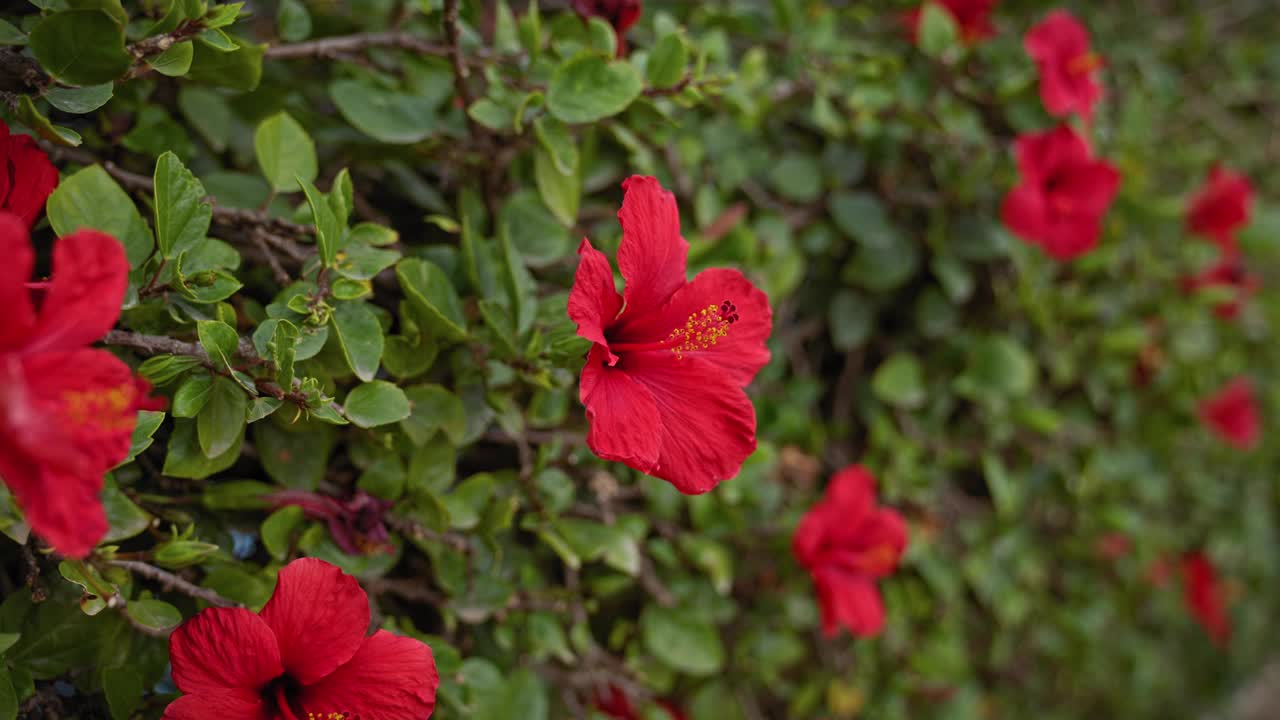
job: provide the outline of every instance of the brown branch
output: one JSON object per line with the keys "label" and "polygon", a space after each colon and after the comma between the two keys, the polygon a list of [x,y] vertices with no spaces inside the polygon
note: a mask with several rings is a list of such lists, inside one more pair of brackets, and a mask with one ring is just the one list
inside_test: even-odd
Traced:
{"label": "brown branch", "polygon": [[0,92],[16,93],[21,94],[43,92],[53,81],[41,68],[36,60],[11,49],[0,50]]}
{"label": "brown branch", "polygon": [[160,583],[165,590],[175,590],[190,597],[203,600],[216,607],[242,607],[241,604],[228,599],[213,591],[196,585],[177,575],[148,564],[142,562],[126,560],[110,560],[107,564],[128,570],[144,578]]}
{"label": "brown branch", "polygon": [[448,57],[451,53],[449,46],[434,44],[409,32],[394,31],[390,32],[372,32],[325,38],[290,44],[269,47],[264,54],[267,59],[289,59],[320,58],[331,59],[343,55],[375,48],[390,48],[406,50],[421,54]]}
{"label": "brown branch", "polygon": [[455,93],[459,100],[471,135],[475,137],[482,136],[483,130],[470,115],[468,111],[472,103],[470,92],[467,83],[469,72],[467,64],[462,53],[459,24],[459,0],[444,0],[444,29],[453,71]]}
{"label": "brown branch", "polygon": [[164,354],[179,355],[194,357],[208,364],[211,360],[205,350],[198,344],[185,342],[164,336],[158,336],[146,335],[129,331],[111,330],[103,337],[102,342],[108,345],[133,348],[149,356]]}
{"label": "brown branch", "polygon": [[126,50],[134,59],[134,64],[122,79],[126,81],[147,74],[153,70],[152,66],[147,63],[148,59],[162,54],[180,42],[187,41],[204,30],[203,19],[202,20],[185,21],[172,31],[147,38],[129,45]]}
{"label": "brown branch", "polygon": [[448,532],[441,533],[430,529],[414,521],[398,516],[387,515],[386,524],[407,537],[444,544],[465,555],[469,555],[471,551],[470,544],[467,537],[458,533]]}

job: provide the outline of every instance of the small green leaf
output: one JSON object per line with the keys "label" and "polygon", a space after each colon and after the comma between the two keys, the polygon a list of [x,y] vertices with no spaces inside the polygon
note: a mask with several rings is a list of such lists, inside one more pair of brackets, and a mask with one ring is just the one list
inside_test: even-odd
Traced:
{"label": "small green leaf", "polygon": [[367,428],[382,426],[403,420],[409,417],[411,412],[410,402],[404,391],[395,385],[386,381],[376,380],[358,386],[349,393],[344,404],[344,413],[349,420],[358,427]]}
{"label": "small green leaf", "polygon": [[235,355],[239,346],[239,338],[234,329],[222,322],[209,320],[211,321],[198,321],[197,328],[198,336],[201,344],[214,363],[226,368],[230,368],[232,359]]}
{"label": "small green leaf", "polygon": [[206,457],[210,459],[220,457],[236,444],[241,436],[245,425],[248,402],[247,396],[243,390],[235,381],[222,377],[214,377],[208,401],[197,417],[198,436],[200,445]]}
{"label": "small green leaf", "polygon": [[266,179],[277,192],[294,192],[302,189],[302,184],[314,182],[318,172],[318,165],[314,143],[304,128],[286,112],[280,112],[265,119],[258,125],[254,135],[254,146],[258,163]]}
{"label": "small green leaf", "polygon": [[436,130],[438,123],[437,111],[438,101],[415,94],[394,92],[354,80],[340,80],[329,86],[329,95],[341,114],[353,127],[374,139],[387,144],[412,144],[427,138]]}
{"label": "small green leaf", "polygon": [[71,10],[48,15],[33,28],[29,38],[30,49],[46,72],[68,85],[96,85],[112,81],[127,73],[132,63],[132,58],[125,49],[125,37],[122,25],[105,12],[98,10]]}
{"label": "small green leaf", "polygon": [[220,30],[207,30],[199,36],[200,42],[196,43],[192,67],[185,77],[189,80],[247,92],[257,88],[261,79],[263,58],[267,45],[233,40]]}
{"label": "small green leaf", "polygon": [[147,64],[151,66],[155,71],[165,76],[178,77],[185,75],[190,69],[194,55],[193,42],[188,40],[174,44],[162,53],[147,60]]}
{"label": "small green leaf", "polygon": [[158,631],[165,631],[173,629],[182,623],[182,615],[173,605],[156,599],[131,600],[126,606],[126,611],[132,619],[140,625]]}
{"label": "small green leaf", "polygon": [[144,410],[139,411],[137,421],[131,437],[131,445],[128,455],[117,467],[127,464],[152,445],[154,434],[162,423],[165,416],[165,412]]}
{"label": "small green leaf", "polygon": [[673,669],[693,676],[710,676],[719,671],[724,665],[724,652],[720,637],[715,626],[687,610],[649,605],[643,612],[640,622],[642,640],[647,651]]}
{"label": "small green leaf", "polygon": [[65,112],[76,114],[83,114],[91,112],[101,107],[113,96],[114,84],[110,82],[81,88],[71,88],[56,86],[46,89],[43,95],[46,100],[56,108]]}
{"label": "small green leaf", "polygon": [[581,195],[581,183],[577,172],[563,173],[559,170],[553,156],[542,147],[535,148],[535,182],[542,200],[559,222],[570,228],[576,223]]}
{"label": "small green leaf", "polygon": [[154,210],[157,244],[163,257],[171,259],[193,248],[204,239],[211,223],[212,206],[204,201],[205,189],[198,179],[188,170],[173,152],[166,152],[158,158],[154,173],[155,206]]}
{"label": "small green leaf", "polygon": [[683,37],[677,33],[672,33],[662,37],[654,46],[650,52],[646,67],[646,74],[649,84],[655,88],[664,89],[675,86],[684,79],[688,56],[688,47]]}
{"label": "small green leaf", "polygon": [[207,403],[212,390],[213,376],[206,374],[199,374],[188,378],[178,389],[174,396],[171,411],[175,418],[193,418],[197,416]]}
{"label": "small green leaf", "polygon": [[298,328],[286,320],[278,320],[268,347],[272,361],[276,368],[276,383],[287,392],[292,388],[296,355],[296,348],[299,337]]}
{"label": "small green leaf", "polygon": [[277,9],[276,21],[279,34],[282,40],[289,42],[298,42],[304,40],[312,34],[312,19],[309,11],[304,3],[299,0],[281,0]]}
{"label": "small green leaf", "polygon": [[414,444],[420,446],[425,444],[438,430],[442,430],[452,443],[461,444],[466,431],[466,414],[462,401],[451,391],[441,385],[427,384],[406,388],[406,394],[411,404],[411,414],[401,422],[401,428]]}
{"label": "small green leaf", "polygon": [[312,210],[316,233],[317,243],[323,267],[331,267],[335,264],[338,243],[343,229],[334,213],[328,198],[306,179],[297,175],[296,181],[303,191]]}
{"label": "small green leaf", "polygon": [[551,77],[546,96],[548,109],[557,118],[567,123],[591,123],[621,113],[640,95],[643,85],[639,74],[631,64],[623,60],[611,61],[596,53],[582,53],[561,64]]}
{"label": "small green leaf", "polygon": [[467,337],[466,327],[458,294],[444,271],[431,262],[415,258],[407,258],[399,263],[396,268],[397,277],[408,301],[423,320],[429,327],[424,329],[446,342],[459,342]]}
{"label": "small green leaf", "polygon": [[955,19],[951,12],[938,2],[931,0],[923,5],[919,19],[918,36],[918,44],[922,52],[931,57],[940,57],[950,49],[959,45],[959,29]]}
{"label": "small green leaf", "polygon": [[141,706],[145,696],[145,691],[142,678],[138,669],[127,665],[118,667],[102,667],[101,680],[112,720],[130,720]]}
{"label": "small green leaf", "polygon": [[102,492],[102,503],[108,522],[109,530],[100,542],[109,544],[116,543],[134,537],[143,532],[151,525],[153,517],[138,506],[116,487],[115,482],[109,482]]}
{"label": "small green leaf", "polygon": [[927,396],[922,365],[915,356],[903,352],[892,356],[877,369],[872,379],[872,390],[881,401],[904,408],[915,408],[923,404]]}
{"label": "small green leaf", "polygon": [[261,526],[261,538],[264,547],[273,558],[278,561],[284,561],[290,552],[292,545],[291,539],[294,533],[304,522],[304,512],[301,507],[294,505],[288,505],[277,510],[265,519]]}
{"label": "small green leaf", "polygon": [[28,41],[27,35],[10,23],[0,19],[0,46],[26,45]]}
{"label": "small green leaf", "polygon": [[372,309],[364,301],[338,302],[331,316],[331,324],[337,334],[337,338],[349,366],[356,376],[367,382],[373,380],[380,364],[385,341],[382,329]]}
{"label": "small green leaf", "polygon": [[17,118],[42,138],[62,146],[71,147],[78,147],[82,142],[82,137],[76,132],[68,128],[53,124],[44,113],[36,107],[30,95],[20,95],[17,101]]}

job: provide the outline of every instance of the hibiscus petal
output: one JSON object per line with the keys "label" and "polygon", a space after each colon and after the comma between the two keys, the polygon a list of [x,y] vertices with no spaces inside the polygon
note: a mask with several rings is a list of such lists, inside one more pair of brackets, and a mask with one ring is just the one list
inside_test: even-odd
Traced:
{"label": "hibiscus petal", "polygon": [[1043,234],[1039,239],[1039,243],[1050,256],[1061,261],[1071,260],[1093,249],[1097,244],[1101,231],[1100,219],[1093,216],[1076,215],[1063,218],[1057,218],[1048,223]]}
{"label": "hibiscus petal", "polygon": [[624,463],[642,472],[650,473],[657,467],[661,446],[661,437],[658,431],[661,421],[654,398],[648,388],[636,381],[624,370],[614,367],[606,367],[606,352],[601,345],[594,345],[581,376],[580,398],[585,407],[590,427],[587,440],[593,452],[603,459]]}
{"label": "hibiscus petal", "polygon": [[1047,209],[1044,195],[1038,186],[1025,183],[1014,188],[1006,195],[1002,208],[1001,215],[1003,223],[1012,233],[1025,240],[1036,243],[1045,234]]}
{"label": "hibiscus petal", "polygon": [[6,208],[20,216],[28,227],[34,224],[43,211],[47,199],[58,183],[59,178],[57,170],[48,157],[31,136],[19,135],[10,139],[9,158],[13,168],[14,181],[5,203]]}
{"label": "hibiscus petal", "polygon": [[0,324],[0,352],[13,350],[22,346],[28,341],[35,322],[35,313],[30,301],[30,292],[24,285],[30,280],[34,259],[34,253],[28,238],[27,229],[17,216],[0,211],[0,257],[4,257],[4,262],[0,262],[0,307],[5,308]]}
{"label": "hibiscus petal", "polygon": [[10,157],[12,150],[12,137],[9,127],[0,119],[0,207],[4,206],[13,185],[13,169]]}
{"label": "hibiscus petal", "polygon": [[1073,167],[1062,173],[1057,183],[1057,192],[1071,197],[1074,212],[1081,215],[1092,216],[1099,216],[1105,213],[1111,204],[1118,190],[1121,180],[1119,172],[1115,167],[1107,163],[1095,161]]}
{"label": "hibiscus petal", "polygon": [[835,474],[826,490],[824,502],[835,506],[841,514],[851,519],[864,517],[873,507],[875,502],[875,477],[862,465],[851,465]]}
{"label": "hibiscus petal", "polygon": [[274,632],[279,644],[281,662],[290,675],[301,684],[308,685],[319,680],[350,660],[360,648],[370,623],[370,610],[367,596],[356,579],[335,566],[315,558],[303,558],[290,563],[279,572],[276,589],[260,615]]}
{"label": "hibiscus petal", "polygon": [[623,318],[628,321],[653,311],[667,301],[686,281],[686,267],[689,245],[680,234],[680,218],[674,195],[663,189],[654,177],[632,176],[623,182],[624,200],[618,215],[624,234],[616,257],[625,283],[624,293],[625,307]]}
{"label": "hibiscus petal", "polygon": [[678,358],[668,351],[628,354],[619,366],[648,389],[653,396],[661,422],[646,431],[660,430],[661,448],[658,466],[650,474],[669,481],[684,494],[697,494],[709,491],[720,482],[737,474],[743,462],[756,448],[756,418],[753,406],[732,374],[703,358],[693,357]]}
{"label": "hibiscus petal", "polygon": [[1068,125],[1063,124],[1053,129],[1038,133],[1029,133],[1018,137],[1015,143],[1015,153],[1019,172],[1024,182],[1038,182],[1049,176],[1057,168],[1088,162],[1091,158],[1091,152],[1087,142]]}
{"label": "hibiscus petal", "polygon": [[1089,36],[1084,26],[1069,13],[1063,10],[1054,10],[1028,32],[1024,39],[1024,48],[1035,61],[1066,63],[1088,53],[1090,44]]}
{"label": "hibiscus petal", "polygon": [[263,619],[251,611],[241,608],[207,608],[181,625],[170,637],[170,655],[173,679],[178,688],[189,695],[218,695],[237,690],[255,694],[284,672],[276,637]]}
{"label": "hibiscus petal", "polygon": [[320,681],[303,689],[299,702],[310,717],[329,717],[328,713],[346,713],[351,716],[381,720],[422,720],[430,716],[434,708],[439,677],[430,648],[420,641],[381,630],[365,640],[351,660]]}
{"label": "hibiscus petal", "polygon": [[101,339],[114,325],[119,316],[126,288],[129,266],[122,246],[114,237],[94,230],[80,230],[57,241],[53,251],[53,271],[51,284],[40,310],[37,329],[28,351],[68,349],[89,344]]}
{"label": "hibiscus petal", "polygon": [[829,637],[836,635],[842,626],[857,636],[868,637],[880,634],[885,622],[885,610],[881,596],[873,582],[861,576],[838,571],[820,571],[814,575],[821,609],[823,632]]}
{"label": "hibiscus petal", "polygon": [[227,720],[231,718],[238,720],[275,720],[266,704],[257,694],[244,690],[232,690],[221,692],[205,692],[183,696],[169,704],[165,710],[161,720]]}
{"label": "hibiscus petal", "polygon": [[[606,256],[597,250],[584,237],[578,250],[580,259],[573,286],[570,292],[567,309],[569,317],[578,325],[578,335],[600,345],[607,345],[605,330],[617,317],[622,307],[622,299],[616,291],[612,269]],[[617,358],[610,352],[609,357],[610,363],[616,363]]]}
{"label": "hibiscus petal", "polygon": [[748,385],[757,373],[771,358],[765,344],[772,330],[772,314],[767,295],[756,287],[739,271],[731,269],[711,269],[699,273],[693,281],[680,288],[660,311],[638,319],[613,333],[614,340],[635,343],[655,342],[674,339],[675,345],[664,353],[678,352],[679,356],[703,358],[727,374],[740,386]]}
{"label": "hibiscus petal", "polygon": [[78,558],[87,556],[107,532],[108,525],[100,498],[103,481],[102,473],[87,476],[62,473],[35,464],[6,445],[0,445],[0,476],[11,490],[31,529],[64,556]]}

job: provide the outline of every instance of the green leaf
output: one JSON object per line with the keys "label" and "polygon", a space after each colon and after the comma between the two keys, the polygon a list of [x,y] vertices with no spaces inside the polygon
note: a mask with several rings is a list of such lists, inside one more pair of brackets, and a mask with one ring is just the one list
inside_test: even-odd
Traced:
{"label": "green leaf", "polygon": [[302,184],[314,182],[318,172],[318,165],[314,143],[304,128],[286,112],[280,112],[263,120],[254,132],[254,146],[257,160],[265,178],[277,192],[294,192],[302,189]]}
{"label": "green leaf", "polygon": [[724,652],[720,637],[715,626],[687,610],[649,605],[643,612],[640,622],[641,638],[647,651],[673,669],[693,676],[710,676],[720,671],[724,663]]}
{"label": "green leaf", "polygon": [[411,413],[410,402],[404,391],[392,383],[380,380],[375,380],[358,386],[349,392],[344,404],[344,413],[349,420],[358,427],[367,428],[376,427],[401,421],[409,417]]}
{"label": "green leaf", "polygon": [[540,195],[544,203],[560,223],[567,227],[571,227],[576,223],[581,195],[581,182],[576,172],[562,173],[558,168],[552,155],[541,146],[535,149],[535,181]]}
{"label": "green leaf", "polygon": [[846,235],[862,244],[883,248],[890,247],[898,243],[901,238],[900,232],[890,219],[880,199],[871,193],[861,192],[840,191],[829,195],[827,206],[836,224]]}
{"label": "green leaf", "polygon": [[303,509],[295,505],[288,505],[275,511],[264,520],[261,526],[261,538],[264,547],[275,561],[284,562],[292,547],[291,539],[296,530],[302,525],[305,519]]}
{"label": "green leaf", "polygon": [[445,342],[459,342],[467,337],[466,327],[458,294],[445,273],[435,263],[415,258],[408,258],[401,261],[396,268],[397,277],[408,301],[428,327],[422,328]]}
{"label": "green leaf", "polygon": [[938,2],[931,0],[923,4],[919,21],[918,36],[918,44],[922,52],[931,57],[939,57],[959,44],[959,30],[953,14]]}
{"label": "green leaf", "polygon": [[10,23],[0,19],[0,46],[26,45],[28,41],[27,35]]}
{"label": "green leaf", "polygon": [[570,236],[565,226],[553,216],[536,193],[528,190],[521,190],[512,195],[501,209],[500,220],[506,227],[510,240],[523,259],[534,267],[542,267],[559,261],[568,254],[571,248]]}
{"label": "green leaf", "polygon": [[413,443],[420,446],[430,440],[437,430],[442,430],[452,443],[461,444],[466,431],[466,413],[461,399],[445,387],[431,384],[408,387],[406,392],[411,408],[411,414],[401,422],[401,428]]}
{"label": "green leaf", "polygon": [[150,526],[153,519],[151,515],[140,508],[122,492],[117,488],[114,482],[109,482],[102,492],[102,503],[108,522],[109,530],[100,542],[107,544],[116,543],[134,537],[143,532]]}
{"label": "green leaf", "polygon": [[623,60],[611,61],[600,55],[592,53],[583,53],[561,64],[551,78],[546,95],[547,107],[554,116],[567,123],[592,123],[623,112],[640,94],[644,86],[639,75],[631,64]]}
{"label": "green leaf", "polygon": [[923,404],[927,397],[922,365],[914,355],[899,352],[886,360],[876,371],[872,379],[872,390],[879,399],[889,404],[905,408],[915,408]]}
{"label": "green leaf", "polygon": [[211,510],[256,510],[268,507],[270,502],[262,498],[275,490],[275,486],[261,482],[248,480],[214,483],[205,485],[202,496],[202,505]]}
{"label": "green leaf", "polygon": [[871,334],[874,315],[871,306],[854,291],[842,289],[836,292],[828,307],[828,325],[833,344],[839,351],[848,352],[863,344]]}
{"label": "green leaf", "polygon": [[807,203],[816,200],[822,192],[823,177],[821,167],[816,158],[810,154],[793,152],[783,155],[769,170],[769,182],[777,193],[790,200],[801,203]]}
{"label": "green leaf", "polygon": [[366,382],[373,380],[379,367],[384,347],[384,335],[378,319],[367,303],[360,301],[338,303],[331,316],[331,324],[337,334],[337,338],[348,365],[358,378]]}
{"label": "green leaf", "polygon": [[530,670],[521,667],[509,675],[498,689],[483,694],[474,712],[469,715],[473,720],[547,720],[549,712],[548,688],[545,682]]}
{"label": "green leaf", "polygon": [[164,76],[177,77],[185,75],[190,69],[194,55],[194,49],[192,41],[183,41],[173,45],[162,53],[145,61],[156,71]]}
{"label": "green leaf", "polygon": [[155,599],[142,599],[128,602],[125,609],[131,618],[140,625],[158,631],[165,631],[173,629],[182,623],[183,618],[181,612],[171,604]]}
{"label": "green leaf", "polygon": [[92,228],[108,233],[122,242],[131,267],[139,267],[152,253],[154,242],[151,232],[131,199],[101,166],[94,165],[85,168],[63,179],[47,200],[47,213],[54,230],[61,238],[83,228]]}
{"label": "green leaf", "polygon": [[387,144],[412,144],[429,137],[438,126],[437,109],[438,103],[433,99],[414,94],[394,92],[354,80],[340,80],[329,86],[329,95],[341,114],[353,127],[374,139]]}
{"label": "green leaf", "polygon": [[212,390],[213,376],[206,374],[199,374],[188,378],[178,389],[174,396],[171,411],[175,418],[195,418],[207,403]]}
{"label": "green leaf", "polygon": [[276,383],[287,392],[292,389],[294,374],[294,365],[296,357],[296,348],[299,336],[296,326],[286,320],[279,320],[276,325],[269,345],[270,357],[276,368]]}
{"label": "green leaf", "polygon": [[344,250],[339,253],[336,259],[335,271],[344,277],[356,280],[370,280],[382,271],[392,266],[401,259],[401,252],[376,248],[355,241],[353,231],[353,239]]}
{"label": "green leaf", "polygon": [[203,19],[203,26],[207,28],[220,28],[233,24],[240,14],[245,3],[243,2],[218,4],[208,9],[208,12]]}
{"label": "green leaf", "polygon": [[310,13],[305,4],[298,0],[281,0],[277,9],[276,21],[279,34],[282,40],[289,42],[298,42],[304,40],[312,34],[312,19]]}
{"label": "green leaf", "polygon": [[298,176],[296,180],[303,191],[312,210],[318,248],[323,267],[332,267],[336,259],[337,247],[343,228],[333,210],[328,197],[319,191],[310,181]]}
{"label": "green leaf", "polygon": [[198,321],[197,330],[200,343],[215,364],[225,368],[231,368],[231,360],[235,355],[239,346],[239,337],[234,329],[222,322],[209,320],[211,321]]}
{"label": "green leaf", "polygon": [[161,254],[168,259],[173,259],[179,254],[192,249],[204,239],[211,223],[212,206],[204,200],[205,188],[172,152],[166,152],[158,158],[154,171],[155,213],[156,240]]}
{"label": "green leaf", "polygon": [[215,377],[213,383],[208,402],[197,417],[199,443],[206,457],[215,459],[227,452],[241,437],[245,425],[248,400],[243,390],[235,381],[222,377]]}
{"label": "green leaf", "polygon": [[646,74],[649,84],[655,88],[664,89],[675,86],[684,79],[686,66],[688,62],[688,47],[683,37],[677,33],[672,33],[662,37],[654,46],[650,52],[646,67]]}
{"label": "green leaf", "polygon": [[141,706],[145,696],[143,681],[139,670],[130,666],[102,667],[101,680],[112,720],[130,720]]}
{"label": "green leaf", "polygon": [[164,475],[177,478],[200,479],[229,468],[239,457],[243,434],[238,438],[234,445],[221,456],[211,459],[205,456],[197,437],[196,422],[191,420],[176,420],[174,426],[174,430],[168,442],[168,451],[162,471]]}
{"label": "green leaf", "polygon": [[270,421],[255,424],[253,436],[264,469],[271,478],[281,485],[297,489],[314,490],[324,476],[330,452],[334,442],[334,432],[331,426],[323,422],[309,421],[287,424],[281,419],[282,413]]}
{"label": "green leaf", "polygon": [[117,467],[130,462],[152,445],[154,433],[158,430],[165,416],[164,412],[143,410],[138,412],[138,417],[131,438],[131,445],[128,455]]}
{"label": "green leaf", "polygon": [[[247,92],[257,88],[261,79],[263,58],[267,45],[229,39],[221,30],[208,30],[199,36],[200,42],[196,43],[192,66],[186,76],[188,80],[205,83]],[[225,42],[216,48],[210,45],[213,38],[222,38]]]}
{"label": "green leaf", "polygon": [[1024,347],[1011,338],[1000,335],[981,339],[975,342],[970,354],[966,371],[956,382],[957,389],[967,395],[991,398],[1000,396],[1021,397],[1030,393],[1036,383],[1036,363]]}
{"label": "green leaf", "polygon": [[125,36],[122,26],[107,13],[97,10],[74,10],[55,13],[47,16],[34,27],[29,38],[29,47],[45,71],[63,83],[71,85],[96,85],[112,81],[127,73],[133,61],[125,49]]}
{"label": "green leaf", "polygon": [[30,95],[20,95],[17,102],[17,118],[42,138],[62,146],[71,147],[78,147],[82,142],[82,138],[77,132],[65,127],[54,125],[35,105]]}
{"label": "green leaf", "polygon": [[[178,93],[178,106],[187,122],[196,129],[215,152],[221,152],[226,149],[231,138],[235,121],[234,115],[223,95],[215,90],[196,86],[184,85]],[[212,194],[217,195],[220,204],[227,205],[229,199],[215,189]],[[214,176],[206,175],[206,180],[212,180]]]}
{"label": "green leaf", "polygon": [[553,117],[549,116],[541,116],[534,121],[535,132],[542,147],[551,154],[558,170],[564,174],[573,174],[578,172],[579,166],[579,153],[576,140],[566,125]]}
{"label": "green leaf", "polygon": [[70,88],[55,86],[46,89],[43,94],[44,98],[52,105],[61,111],[76,114],[83,114],[91,112],[101,107],[113,96],[114,84],[110,82],[81,88]]}

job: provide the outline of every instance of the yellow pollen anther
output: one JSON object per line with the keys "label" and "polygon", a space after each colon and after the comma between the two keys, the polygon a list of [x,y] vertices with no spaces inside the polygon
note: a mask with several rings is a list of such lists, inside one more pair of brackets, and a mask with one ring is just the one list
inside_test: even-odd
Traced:
{"label": "yellow pollen anther", "polygon": [[729,326],[737,320],[736,308],[726,300],[721,306],[711,305],[691,314],[683,327],[678,327],[671,332],[665,341],[668,347],[680,360],[688,352],[708,349],[716,345],[720,339],[728,334]]}
{"label": "yellow pollen anther", "polygon": [[135,419],[133,415],[126,412],[134,400],[135,388],[128,383],[105,390],[81,391],[67,391],[62,394],[62,409],[67,420],[76,425],[91,425],[104,431],[118,431],[130,429]]}

